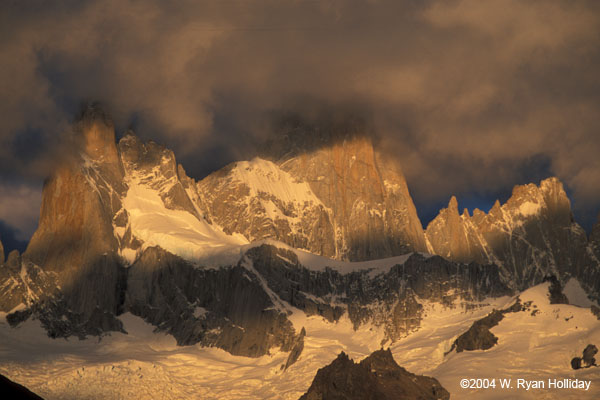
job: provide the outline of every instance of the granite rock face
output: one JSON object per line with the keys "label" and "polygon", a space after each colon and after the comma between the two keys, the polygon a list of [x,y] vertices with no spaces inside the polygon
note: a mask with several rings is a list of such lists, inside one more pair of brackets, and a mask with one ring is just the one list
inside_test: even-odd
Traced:
{"label": "granite rock face", "polygon": [[502,206],[498,201],[487,214],[476,209],[471,217],[466,210],[459,216],[456,197],[451,199],[448,208],[444,209],[427,227],[426,235],[434,253],[449,259],[462,262],[494,263],[500,267],[504,279],[520,290],[542,282],[546,276],[556,276],[563,282],[572,277],[578,278],[585,285],[586,275],[597,269],[597,263],[591,260],[588,253],[588,242],[585,232],[573,219],[569,200],[560,181],[554,177],[541,181],[539,186],[532,184],[515,187],[511,198]]}
{"label": "granite rock face", "polygon": [[353,260],[365,260],[383,258],[427,249],[421,224],[401,170],[393,160],[382,160],[382,156],[376,152],[370,139],[363,136],[349,136],[340,142],[336,140],[325,141],[320,148],[310,151],[285,152],[281,157],[269,160],[257,158],[249,162],[234,163],[210,175],[198,183],[198,191],[210,218],[229,232],[240,232],[250,241],[269,238],[281,241],[291,246],[336,259]]}
{"label": "granite rock face", "polygon": [[248,260],[244,259],[234,266],[216,269],[199,269],[184,260],[156,247],[147,249],[139,259],[128,269],[128,284],[125,303],[125,309],[141,317],[161,330],[172,334],[180,345],[201,344],[205,346],[216,346],[236,355],[255,357],[266,355],[273,346],[289,352],[293,344],[295,332],[285,313],[281,311],[261,285],[261,278],[253,272]]}
{"label": "granite rock face", "polygon": [[495,266],[461,265],[436,257],[427,259],[416,253],[403,264],[393,267],[387,272],[371,278],[369,270],[345,274],[326,268],[321,271],[312,270],[300,264],[294,252],[268,245],[249,248],[236,265],[216,269],[198,267],[157,247],[148,248],[128,270],[126,299],[124,309],[142,317],[148,322],[173,335],[181,345],[200,343],[205,346],[216,346],[233,354],[254,357],[267,354],[273,346],[292,352],[287,367],[294,363],[302,352],[305,330],[295,331],[288,318],[295,307],[308,315],[319,315],[332,322],[339,320],[346,312],[356,328],[368,323],[383,328],[386,334],[385,340],[395,341],[418,329],[422,315],[422,307],[418,301],[428,300],[452,306],[462,301],[465,306],[485,299],[511,293],[507,287],[497,282],[498,272]]}
{"label": "granite rock face", "polygon": [[497,268],[493,266],[467,265],[450,262],[440,257],[426,258],[419,254],[413,254],[404,263],[391,267],[389,271],[374,276],[369,269],[343,274],[330,268],[319,271],[312,270],[300,264],[294,252],[266,245],[249,249],[245,256],[252,261],[254,269],[260,274],[269,288],[283,305],[283,309],[288,304],[303,311],[308,315],[319,315],[330,321],[336,321],[346,313],[356,328],[368,323],[384,329],[385,340],[395,341],[418,329],[423,313],[420,302],[426,300],[453,307],[457,302],[465,305],[480,302],[489,297],[498,297],[512,293],[510,289],[500,281]]}
{"label": "granite rock face", "polygon": [[451,397],[435,378],[412,374],[397,364],[393,358],[391,351],[382,349],[374,352],[359,363],[355,363],[343,352],[330,364],[318,371],[310,387],[300,400],[338,399],[343,400],[390,400],[395,399],[418,400],[446,400]]}
{"label": "granite rock face", "polygon": [[102,326],[115,326],[120,328],[121,323],[112,316],[119,311],[123,286],[124,271],[118,255],[118,242],[114,235],[112,221],[117,210],[121,208],[121,199],[126,190],[123,180],[123,170],[115,143],[114,128],[109,118],[98,108],[90,106],[74,128],[74,138],[80,151],[71,157],[65,157],[65,161],[45,183],[43,191],[39,225],[31,240],[23,257],[47,272],[55,272],[67,308],[84,320],[100,315],[110,320],[101,322]]}

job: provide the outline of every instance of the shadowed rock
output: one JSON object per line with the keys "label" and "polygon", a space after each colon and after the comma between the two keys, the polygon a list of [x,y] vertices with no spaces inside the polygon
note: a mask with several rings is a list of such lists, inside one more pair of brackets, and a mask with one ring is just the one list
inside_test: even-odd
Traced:
{"label": "shadowed rock", "polygon": [[596,346],[592,344],[588,344],[583,351],[583,357],[574,357],[571,361],[571,366],[573,370],[584,368],[589,368],[593,366],[597,366],[595,356],[599,352]]}
{"label": "shadowed rock", "polygon": [[286,370],[298,360],[304,348],[304,338],[306,334],[305,328],[303,327],[300,333],[297,338],[295,338],[293,346],[285,365],[283,369]]}
{"label": "shadowed rock", "polygon": [[498,324],[504,317],[505,313],[519,312],[525,310],[517,297],[517,301],[510,307],[504,310],[494,310],[485,317],[479,320],[475,321],[469,329],[455,340],[451,348],[446,354],[450,354],[455,348],[457,353],[464,351],[486,350],[491,348],[498,343],[498,339],[494,334],[490,332],[490,329]]}
{"label": "shadowed rock", "polygon": [[329,365],[319,370],[307,392],[299,400],[319,400],[323,399],[350,400],[394,400],[398,399],[413,400],[445,400],[450,398],[449,394],[439,383],[435,378],[416,375],[407,371],[396,363],[389,349],[387,350],[378,350],[357,364],[343,352]]}
{"label": "shadowed rock", "polygon": [[35,394],[25,387],[10,380],[4,376],[0,374],[0,393],[2,393],[2,397],[6,399],[43,400],[43,398]]}
{"label": "shadowed rock", "polygon": [[598,353],[598,350],[596,346],[592,344],[589,344],[584,350],[582,360],[585,365],[589,367],[590,366],[596,365],[596,361],[594,356]]}
{"label": "shadowed rock", "polygon": [[569,301],[566,295],[562,291],[562,286],[559,280],[555,276],[551,276],[544,279],[544,281],[548,281],[551,283],[549,287],[549,292],[548,297],[549,295],[550,304],[569,304]]}

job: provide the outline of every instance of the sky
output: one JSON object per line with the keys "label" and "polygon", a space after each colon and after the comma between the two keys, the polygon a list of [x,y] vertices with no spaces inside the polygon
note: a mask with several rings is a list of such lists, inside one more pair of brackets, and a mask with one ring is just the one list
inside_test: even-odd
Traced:
{"label": "sky", "polygon": [[271,117],[282,112],[350,112],[360,114],[377,138],[377,146],[399,158],[424,226],[456,194],[460,207],[489,209],[496,198],[507,200],[514,186],[557,175],[566,186],[577,220],[589,231],[600,209],[600,2],[490,0],[296,1],[238,0],[165,2],[156,0],[42,1],[6,1],[0,4],[0,236],[6,247],[23,248],[36,226],[43,182],[58,157],[75,114],[85,102],[101,101],[114,118],[118,136],[131,127],[144,139],[152,139],[172,149],[191,176],[198,179],[234,160],[248,157],[272,133]]}

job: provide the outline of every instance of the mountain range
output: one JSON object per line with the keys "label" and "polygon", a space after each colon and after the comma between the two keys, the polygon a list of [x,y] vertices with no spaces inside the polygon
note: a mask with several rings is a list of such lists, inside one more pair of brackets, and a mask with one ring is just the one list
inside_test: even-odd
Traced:
{"label": "mountain range", "polygon": [[516,186],[506,204],[496,203],[490,211],[459,212],[456,197],[423,229],[398,160],[378,151],[370,138],[358,129],[315,131],[299,125],[281,134],[260,157],[230,164],[198,181],[188,176],[172,151],[151,141],[144,143],[130,130],[116,143],[113,122],[100,108],[90,106],[74,126],[74,149],[44,183],[39,225],[23,255],[13,250],[6,259],[0,243],[0,310],[13,328],[31,319],[38,320],[51,338],[86,337],[126,331],[119,316],[129,312],[175,338],[178,344],[217,347],[237,356],[259,357],[279,349],[289,353],[286,369],[301,356],[306,329],[293,324],[294,315],[319,316],[332,323],[348,317],[355,330],[368,325],[382,329],[381,346],[394,343],[419,329],[425,313],[423,300],[466,310],[480,306],[486,299],[513,296],[552,277],[564,286],[571,279],[577,280],[591,300],[600,301],[600,222],[589,235],[574,221],[569,200],[559,179],[552,177],[535,184]]}

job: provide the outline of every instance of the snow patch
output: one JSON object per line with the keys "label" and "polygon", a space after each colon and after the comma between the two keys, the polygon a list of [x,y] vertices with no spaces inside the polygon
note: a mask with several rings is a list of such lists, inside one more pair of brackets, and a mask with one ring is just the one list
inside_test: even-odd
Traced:
{"label": "snow patch", "polygon": [[536,215],[540,212],[541,208],[540,204],[527,201],[520,205],[520,206],[518,210],[521,215],[527,217],[531,216]]}
{"label": "snow patch", "polygon": [[322,203],[312,191],[308,183],[296,181],[290,174],[282,170],[275,164],[269,161],[259,158],[254,158],[253,160],[237,162],[231,172],[232,178],[245,184],[250,188],[251,195],[254,197],[262,192],[271,195],[285,203],[291,203],[302,204],[306,202],[318,205]]}
{"label": "snow patch", "polygon": [[595,304],[588,298],[587,294],[580,284],[576,279],[572,278],[566,283],[563,292],[567,297],[569,301],[569,304],[575,305],[580,307],[584,307],[588,308]]}

